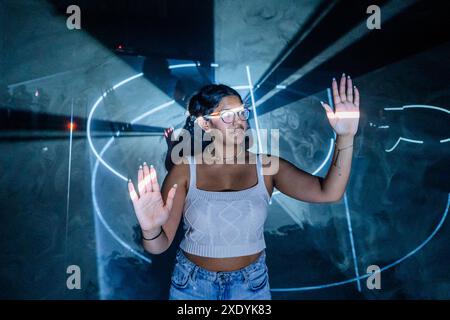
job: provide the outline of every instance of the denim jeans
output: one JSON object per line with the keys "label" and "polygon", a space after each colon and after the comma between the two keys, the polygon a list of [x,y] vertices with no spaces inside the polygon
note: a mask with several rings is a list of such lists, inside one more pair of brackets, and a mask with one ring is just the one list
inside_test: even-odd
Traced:
{"label": "denim jeans", "polygon": [[176,262],[172,273],[169,300],[271,300],[271,295],[269,283],[268,269],[265,261],[266,255],[264,250],[256,261],[249,265],[241,269],[227,272],[223,271],[214,272],[203,268],[197,265],[187,258],[181,249],[178,249],[176,256]]}

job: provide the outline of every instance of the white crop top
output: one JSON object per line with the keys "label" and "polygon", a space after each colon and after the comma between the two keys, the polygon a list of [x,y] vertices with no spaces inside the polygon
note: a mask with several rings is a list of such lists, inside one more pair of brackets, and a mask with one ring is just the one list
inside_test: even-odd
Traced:
{"label": "white crop top", "polygon": [[264,224],[266,219],[270,196],[265,185],[262,170],[260,155],[258,154],[256,163],[258,182],[254,187],[237,191],[207,191],[196,188],[196,166],[194,157],[189,157],[190,173],[190,181],[183,212],[183,222],[184,236],[180,244],[182,250],[195,255],[220,258],[242,256],[254,254],[259,252],[266,248],[264,236]]}

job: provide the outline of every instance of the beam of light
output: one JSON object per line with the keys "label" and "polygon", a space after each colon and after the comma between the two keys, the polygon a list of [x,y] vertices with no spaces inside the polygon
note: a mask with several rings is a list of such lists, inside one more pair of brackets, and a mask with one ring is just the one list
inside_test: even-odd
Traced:
{"label": "beam of light", "polygon": [[[97,100],[92,107],[87,120],[87,137],[89,145],[92,151],[96,157],[100,162],[103,165],[114,174],[124,181],[128,181],[128,179],[117,171],[104,160],[98,153],[93,144],[91,136],[91,124],[93,115],[96,109],[106,96],[109,92],[104,92]],[[143,73],[138,74],[130,77],[120,82],[112,87],[114,90],[127,83],[137,78],[142,77]],[[145,117],[157,111],[159,111],[171,105],[174,101],[172,100],[157,107],[145,113]],[[135,123],[144,117],[141,115],[131,121],[131,123]]]}
{"label": "beam of light", "polygon": [[168,107],[176,102],[174,101],[176,100],[172,100],[159,106],[155,108],[154,108],[147,112],[137,117],[131,121],[131,124],[133,124],[152,114],[153,113]]}
{"label": "beam of light", "polygon": [[440,139],[440,143],[443,143],[450,142],[450,138],[445,139],[441,140]]}
{"label": "beam of light", "polygon": [[397,141],[392,148],[388,149],[385,149],[386,152],[392,152],[397,146],[400,142],[401,141],[410,142],[412,143],[423,144],[423,141],[419,140],[415,140],[406,138],[400,137]]}
{"label": "beam of light", "polygon": [[360,115],[359,111],[338,111],[334,113],[327,113],[329,118],[335,118],[339,119],[346,118],[359,118],[360,116]]}
{"label": "beam of light", "polygon": [[443,224],[446,219],[448,213],[450,202],[450,194],[448,194],[446,208],[442,216],[440,221],[436,227],[430,235],[420,244],[418,246],[402,257],[374,272],[370,274],[367,274],[342,281],[329,283],[320,285],[309,286],[290,288],[272,288],[271,291],[278,292],[284,292],[305,291],[323,289],[343,285],[358,281],[363,280],[371,276],[375,273],[379,273],[388,270],[401,263],[415,254],[431,241],[437,233],[441,228]]}
{"label": "beam of light", "polygon": [[70,130],[69,143],[69,152],[68,173],[68,181],[66,202],[66,218],[65,239],[65,259],[67,259],[67,252],[68,234],[69,214],[70,196],[70,192],[71,170],[72,153],[73,129],[74,129],[73,122],[73,99],[72,97],[71,106]]}
{"label": "beam of light", "polygon": [[[107,163],[102,158],[97,152],[93,144],[91,137],[91,123],[93,115],[98,106],[102,102],[104,97],[108,94],[105,92],[97,100],[93,106],[88,116],[87,125],[87,137],[89,145],[94,154],[99,161],[107,168],[117,176],[123,180],[128,182],[128,179],[114,169]],[[118,83],[112,87],[114,90],[127,83],[143,75],[143,73],[139,73],[124,80]]]}
{"label": "beam of light", "polygon": [[167,68],[172,69],[187,68],[200,66],[200,63],[187,63],[183,64],[177,64],[171,65]]}
{"label": "beam of light", "polygon": [[[297,70],[279,84],[288,87],[295,82],[302,78],[304,75],[309,73],[315,69],[325,61],[329,60],[335,56],[337,52],[341,52],[351,45],[372,31],[367,28],[367,27],[365,18],[357,26],[337,40],[326,49],[304,64],[304,66]],[[414,3],[413,0],[411,3],[405,2],[399,3],[391,1],[381,8],[381,12],[383,13],[383,23],[385,23],[398,14]],[[280,90],[275,88],[267,93],[256,102],[257,107],[278,93]],[[331,10],[331,5],[318,19],[316,23],[320,22],[326,13]],[[292,50],[287,53],[276,66],[277,67],[298,44],[298,42]],[[264,78],[258,82],[260,84],[266,80],[268,76],[275,70],[275,68]],[[303,37],[298,41],[301,42],[304,37]],[[310,30],[305,35],[309,34]]]}
{"label": "beam of light", "polygon": [[[253,113],[254,113],[255,127],[256,127],[258,143],[259,153],[263,152],[263,151],[260,134],[259,129],[259,125],[258,118],[256,110],[255,101],[253,91],[253,87],[251,75],[249,66],[247,64],[246,69],[247,75],[248,85],[250,89],[250,93],[252,105]],[[261,170],[262,172],[262,167]]]}
{"label": "beam of light", "polygon": [[[143,73],[138,73],[140,74],[137,74],[126,79],[118,83],[111,88],[114,90],[123,85],[133,80],[142,76],[143,76]],[[106,93],[103,94],[106,95]]]}
{"label": "beam of light", "polygon": [[[93,202],[96,215],[105,228],[118,243],[131,252],[148,263],[152,262],[149,258],[132,248],[116,234],[106,221],[103,216],[98,205],[95,189],[96,183],[96,175],[98,170],[99,162],[114,174],[123,180],[127,181],[129,180],[119,173],[103,160],[103,155],[114,141],[114,136],[111,137],[105,145],[99,155],[92,142],[90,128],[93,114],[100,103],[109,91],[107,91],[98,98],[91,110],[87,122],[87,136],[90,147],[97,159],[94,167],[93,176],[91,183],[91,186],[93,194]],[[157,107],[137,117],[130,122],[134,123],[153,113],[160,111],[174,103],[174,101],[172,100]],[[143,75],[143,72],[134,76],[128,78],[120,82],[113,87],[115,89]],[[119,136],[119,131],[117,131],[115,136]],[[99,270],[99,278],[101,275]],[[96,249],[100,252],[99,248]],[[96,234],[100,234],[97,231]]]}
{"label": "beam of light", "polygon": [[238,90],[248,90],[254,88],[248,85],[241,85],[239,86],[231,86],[233,89]]}
{"label": "beam of light", "polygon": [[96,158],[109,170],[114,174],[123,180],[128,181],[128,179],[124,176],[111,167],[107,162],[102,159],[102,158],[97,152],[93,144],[91,137],[91,123],[93,114],[101,101],[103,100],[104,96],[103,94],[95,103],[90,112],[88,117],[87,124],[87,137],[89,145]]}
{"label": "beam of light", "polygon": [[13,89],[19,86],[24,85],[28,85],[33,83],[42,81],[55,78],[56,77],[62,76],[76,72],[85,69],[82,67],[78,68],[77,68],[67,71],[60,72],[45,76],[20,82],[8,85],[8,89]]}
{"label": "beam of light", "polygon": [[[311,25],[303,34],[281,58],[277,62],[265,76],[258,81],[259,85],[263,84],[269,77],[272,73],[276,71],[279,66],[285,61],[298,46],[311,32],[316,26],[320,24],[322,20],[333,8],[337,3],[337,1],[333,1],[320,15]],[[258,100],[257,106],[265,101],[273,95],[272,95],[267,98],[264,98],[265,96]],[[287,86],[283,84],[284,90]],[[279,91],[277,89],[275,93]],[[262,102],[258,102],[264,99]]]}
{"label": "beam of light", "polygon": [[[152,263],[151,259],[139,252],[134,249],[122,239],[118,236],[106,221],[103,216],[100,210],[97,199],[96,192],[96,180],[100,161],[98,158],[94,166],[93,172],[93,176],[91,182],[91,187],[93,194],[93,202],[96,215],[100,221],[112,237],[125,248],[148,263]],[[102,156],[112,144],[114,142],[114,138],[112,136],[102,149],[99,156]]]}
{"label": "beam of light", "polygon": [[357,280],[357,287],[359,292],[361,292],[361,285],[359,279],[358,261],[357,260],[356,251],[353,236],[352,226],[351,221],[346,191],[344,194],[344,200],[346,215],[348,230],[351,246],[353,260],[355,273],[355,276]]}
{"label": "beam of light", "polygon": [[389,111],[402,111],[406,109],[414,109],[418,108],[425,109],[431,109],[441,111],[450,114],[450,110],[448,110],[444,108],[434,106],[426,105],[405,105],[407,106],[399,107],[395,107],[387,108],[389,107],[384,108],[384,110]]}

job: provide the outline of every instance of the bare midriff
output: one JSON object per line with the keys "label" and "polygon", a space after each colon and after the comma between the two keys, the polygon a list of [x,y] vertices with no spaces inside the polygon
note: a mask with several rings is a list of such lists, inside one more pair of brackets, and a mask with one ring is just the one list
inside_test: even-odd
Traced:
{"label": "bare midriff", "polygon": [[216,272],[219,271],[224,271],[228,272],[231,271],[235,271],[244,268],[254,262],[258,259],[262,252],[259,252],[255,254],[244,256],[235,257],[227,258],[217,258],[205,257],[191,254],[184,251],[183,252],[188,259],[197,265],[207,270]]}

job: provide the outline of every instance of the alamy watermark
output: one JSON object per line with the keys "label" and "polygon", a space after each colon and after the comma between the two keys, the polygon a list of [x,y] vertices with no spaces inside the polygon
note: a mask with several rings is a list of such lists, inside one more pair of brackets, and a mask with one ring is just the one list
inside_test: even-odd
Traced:
{"label": "alamy watermark", "polygon": [[79,266],[77,265],[71,265],[67,267],[66,272],[69,276],[66,281],[66,285],[69,290],[77,289],[81,289],[81,270]]}
{"label": "alamy watermark", "polygon": [[377,29],[381,29],[381,10],[379,6],[375,5],[371,5],[367,8],[366,13],[371,14],[367,19],[366,24],[367,28],[370,30]]}
{"label": "alamy watermark", "polygon": [[68,14],[72,14],[67,18],[66,22],[66,25],[69,30],[77,29],[81,29],[81,10],[79,6],[75,5],[71,5],[67,7],[66,12]]}
{"label": "alamy watermark", "polygon": [[371,275],[367,278],[366,285],[369,290],[377,289],[381,289],[381,270],[379,266],[377,265],[370,265],[369,267],[368,265],[366,272]]}

